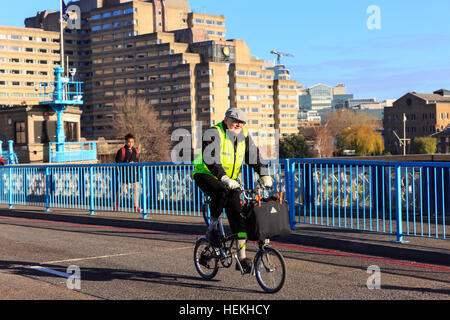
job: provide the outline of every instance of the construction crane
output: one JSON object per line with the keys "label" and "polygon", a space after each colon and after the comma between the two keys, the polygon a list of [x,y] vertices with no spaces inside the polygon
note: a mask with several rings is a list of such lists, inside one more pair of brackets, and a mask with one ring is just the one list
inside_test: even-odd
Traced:
{"label": "construction crane", "polygon": [[279,52],[277,51],[273,50],[269,53],[277,55],[277,64],[280,65],[281,63],[281,56],[292,57],[294,57],[294,55],[287,53]]}

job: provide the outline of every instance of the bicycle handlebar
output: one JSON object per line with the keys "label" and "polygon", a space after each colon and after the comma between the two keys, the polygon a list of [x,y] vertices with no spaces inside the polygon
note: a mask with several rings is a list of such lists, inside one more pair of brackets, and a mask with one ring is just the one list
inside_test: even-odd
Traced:
{"label": "bicycle handlebar", "polygon": [[268,191],[274,187],[267,187],[263,186],[258,180],[256,188],[252,189],[245,189],[243,185],[241,183],[239,190],[242,193],[245,200],[251,200],[254,198],[253,195],[257,195],[261,196],[266,190]]}

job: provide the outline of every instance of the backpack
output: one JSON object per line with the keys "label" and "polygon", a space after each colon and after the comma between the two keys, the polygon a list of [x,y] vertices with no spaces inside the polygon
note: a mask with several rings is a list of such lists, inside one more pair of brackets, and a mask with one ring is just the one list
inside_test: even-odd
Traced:
{"label": "backpack", "polygon": [[[121,156],[122,162],[125,161],[125,157],[126,149],[127,148],[123,147],[121,149]],[[137,160],[139,158],[138,149],[133,147],[134,150],[136,150],[136,156]]]}

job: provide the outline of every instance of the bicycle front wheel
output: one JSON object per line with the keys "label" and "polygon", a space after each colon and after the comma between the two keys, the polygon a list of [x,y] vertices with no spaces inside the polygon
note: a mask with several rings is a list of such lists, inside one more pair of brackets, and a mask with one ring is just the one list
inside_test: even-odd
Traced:
{"label": "bicycle front wheel", "polygon": [[260,250],[255,258],[255,266],[256,278],[259,284],[265,292],[270,293],[275,293],[279,291],[283,286],[285,281],[286,273],[285,262],[283,257],[278,251],[273,248],[267,246]]}
{"label": "bicycle front wheel", "polygon": [[210,279],[214,278],[217,273],[219,268],[218,263],[218,258],[213,247],[210,243],[206,238],[200,238],[196,243],[194,250],[194,263],[197,271],[201,276],[202,278],[210,280]]}

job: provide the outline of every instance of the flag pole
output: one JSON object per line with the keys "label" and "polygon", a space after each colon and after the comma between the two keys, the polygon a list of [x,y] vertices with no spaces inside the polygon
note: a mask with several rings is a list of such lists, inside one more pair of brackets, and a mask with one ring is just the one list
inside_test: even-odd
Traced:
{"label": "flag pole", "polygon": [[64,52],[64,48],[63,29],[63,0],[60,0],[60,47],[61,63],[61,67],[63,70],[63,74],[65,74]]}

